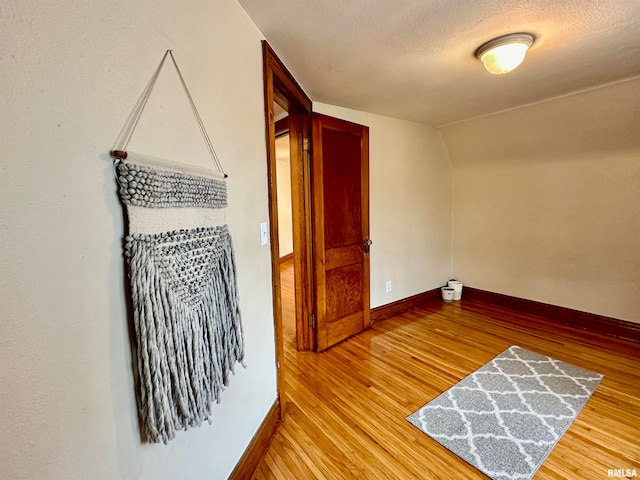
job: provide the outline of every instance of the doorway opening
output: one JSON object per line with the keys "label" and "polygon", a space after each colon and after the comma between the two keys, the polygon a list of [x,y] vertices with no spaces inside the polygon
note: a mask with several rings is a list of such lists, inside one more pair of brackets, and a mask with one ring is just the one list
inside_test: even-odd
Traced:
{"label": "doorway opening", "polygon": [[276,150],[276,136],[288,130],[291,227],[282,227],[290,230],[292,252],[282,252],[286,255],[292,253],[294,286],[293,297],[295,316],[296,346],[297,350],[315,350],[315,340],[311,324],[312,298],[311,252],[309,247],[311,238],[310,201],[310,161],[308,148],[310,131],[311,101],[275,54],[267,42],[263,41],[264,88],[266,127],[270,230],[273,296],[273,307],[275,327],[278,392],[281,418],[285,416],[285,375],[282,298],[280,258],[280,230],[279,200],[288,205],[289,198],[279,199],[277,190],[278,178],[278,164]]}
{"label": "doorway opening", "polygon": [[289,124],[288,113],[276,101],[274,106],[275,120],[276,186],[276,191],[278,216],[277,220],[278,226],[278,239],[279,253],[281,306],[283,343],[285,352],[297,349],[297,336],[295,302],[295,276],[293,236],[292,206],[292,187]]}
{"label": "doorway opening", "polygon": [[[263,47],[265,104],[273,296],[279,399],[282,418],[285,410],[283,296],[289,301],[292,295],[295,321],[295,346],[297,350],[322,351],[370,326],[369,278],[369,190],[369,127],[311,112],[311,102],[265,41]],[[283,294],[281,271],[281,257],[287,258],[292,248],[294,288]],[[288,130],[289,170],[278,162],[277,145],[283,143],[279,151],[287,153],[285,134]],[[278,179],[291,189],[286,192],[278,192]],[[290,232],[291,244],[285,242]],[[287,331],[292,331],[291,325],[287,325]]]}

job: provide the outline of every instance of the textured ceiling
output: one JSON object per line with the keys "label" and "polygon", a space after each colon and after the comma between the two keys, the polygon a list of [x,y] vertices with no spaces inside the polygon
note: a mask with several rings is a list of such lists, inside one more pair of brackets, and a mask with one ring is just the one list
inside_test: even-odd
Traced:
{"label": "textured ceiling", "polygon": [[[640,75],[640,0],[295,0],[238,0],[312,100],[439,126],[551,98]],[[501,35],[523,31],[534,33],[536,40],[523,64],[510,74],[499,76],[488,74],[474,55],[475,50],[484,42]]]}

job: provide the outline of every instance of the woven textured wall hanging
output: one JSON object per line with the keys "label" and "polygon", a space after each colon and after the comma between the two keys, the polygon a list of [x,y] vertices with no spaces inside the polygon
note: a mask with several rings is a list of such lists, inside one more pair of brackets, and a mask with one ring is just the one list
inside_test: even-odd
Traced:
{"label": "woven textured wall hanging", "polygon": [[[121,202],[127,207],[128,227],[124,253],[128,262],[134,318],[140,394],[140,410],[144,432],[150,442],[166,442],[175,436],[176,431],[199,425],[210,418],[213,401],[218,402],[236,363],[243,360],[244,346],[231,235],[225,221],[224,209],[227,205],[226,178],[171,51],[167,51],[134,112],[129,131],[124,133],[123,149],[111,151],[116,160],[116,174]],[[168,54],[172,59],[217,169],[207,169],[130,153],[124,151]]]}

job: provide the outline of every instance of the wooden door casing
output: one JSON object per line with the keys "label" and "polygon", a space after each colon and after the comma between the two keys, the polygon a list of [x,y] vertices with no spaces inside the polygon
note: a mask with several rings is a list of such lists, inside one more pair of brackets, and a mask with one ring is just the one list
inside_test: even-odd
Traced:
{"label": "wooden door casing", "polygon": [[285,373],[282,319],[282,307],[280,287],[280,259],[278,241],[275,138],[275,121],[274,106],[276,102],[289,113],[289,121],[291,157],[298,170],[291,169],[297,180],[292,183],[292,201],[295,205],[294,209],[294,250],[300,250],[295,254],[294,262],[297,274],[295,297],[296,308],[300,315],[301,335],[303,343],[299,348],[308,351],[315,347],[315,339],[308,322],[302,322],[311,315],[312,281],[311,271],[310,234],[310,202],[298,200],[310,198],[308,153],[302,148],[303,138],[308,137],[310,129],[310,114],[312,107],[311,101],[265,40],[262,42],[263,56],[264,91],[267,158],[272,277],[272,286],[278,396],[280,409],[280,418],[284,419],[286,411]]}

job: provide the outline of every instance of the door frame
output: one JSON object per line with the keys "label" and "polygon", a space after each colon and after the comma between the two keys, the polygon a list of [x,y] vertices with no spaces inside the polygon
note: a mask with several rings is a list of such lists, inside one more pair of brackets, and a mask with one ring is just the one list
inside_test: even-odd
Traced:
{"label": "door frame", "polygon": [[311,210],[310,149],[304,147],[310,137],[312,102],[277,56],[266,40],[262,40],[263,58],[263,71],[267,156],[267,164],[273,305],[277,375],[277,385],[281,420],[285,415],[285,372],[282,315],[278,221],[276,160],[275,147],[275,124],[274,101],[284,107],[289,112],[289,121],[292,209],[295,291],[296,331],[297,350],[314,350],[316,345],[315,335],[310,323],[313,301]]}

